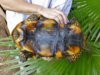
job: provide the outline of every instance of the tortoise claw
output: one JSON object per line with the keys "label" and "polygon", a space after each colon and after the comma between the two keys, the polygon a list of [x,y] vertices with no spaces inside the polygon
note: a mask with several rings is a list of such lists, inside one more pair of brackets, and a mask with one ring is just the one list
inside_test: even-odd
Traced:
{"label": "tortoise claw", "polygon": [[20,56],[20,61],[23,62],[27,61],[27,59],[25,55],[21,52],[20,53],[19,58]]}
{"label": "tortoise claw", "polygon": [[76,53],[78,54],[70,55],[69,55],[66,57],[69,62],[73,62],[77,60],[79,58],[80,54],[81,53]]}
{"label": "tortoise claw", "polygon": [[33,53],[26,50],[24,50],[20,52],[20,61],[24,62],[27,61],[28,58],[32,58],[33,57]]}

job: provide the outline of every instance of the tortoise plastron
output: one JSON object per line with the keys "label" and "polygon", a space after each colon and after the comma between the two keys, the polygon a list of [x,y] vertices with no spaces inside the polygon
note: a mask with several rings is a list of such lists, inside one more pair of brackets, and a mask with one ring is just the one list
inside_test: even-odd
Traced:
{"label": "tortoise plastron", "polygon": [[[66,58],[70,61],[74,61],[79,58],[81,52],[81,48],[83,40],[82,32],[81,31],[80,26],[77,20],[75,19],[70,20],[69,23],[64,25],[65,24],[58,24],[55,20],[46,18],[38,14],[33,14],[26,19],[18,24],[13,31],[12,34],[13,39],[16,45],[20,50],[21,54],[20,57],[21,55],[22,60],[26,60],[30,57],[38,57],[36,56],[41,57],[51,57],[62,58],[62,57]],[[25,59],[23,59],[24,56]]]}

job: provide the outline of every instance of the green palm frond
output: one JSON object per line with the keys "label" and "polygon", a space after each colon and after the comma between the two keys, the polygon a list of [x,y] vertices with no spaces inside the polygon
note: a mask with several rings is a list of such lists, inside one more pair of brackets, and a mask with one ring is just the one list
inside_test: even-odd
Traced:
{"label": "green palm frond", "polygon": [[11,46],[15,47],[15,45],[13,41],[11,35],[10,37],[2,38],[0,38],[0,46],[6,46],[13,47]]}
{"label": "green palm frond", "polygon": [[70,17],[74,16],[80,21],[81,25],[81,27],[84,33],[87,37],[88,39],[96,41],[100,40],[100,8],[99,3],[100,5],[100,0],[73,0],[73,4],[72,9],[70,16]]}
{"label": "green palm frond", "polygon": [[[15,64],[9,67],[4,67],[5,72],[6,71],[18,68],[23,67],[24,67],[24,68],[24,69],[18,71],[13,75],[18,75],[22,73],[25,75],[29,75],[30,73],[34,73],[34,75],[99,75],[100,73],[99,68],[100,70],[100,62],[99,64],[100,60],[100,43],[93,43],[92,41],[87,43],[87,47],[83,51],[80,58],[75,62],[71,63],[67,61],[68,60],[64,58],[60,59],[56,59],[54,58],[51,60],[50,61],[44,60],[40,58],[31,59],[26,62],[18,64],[20,60],[18,59],[14,59],[3,62],[5,64]],[[0,54],[2,56],[8,55],[15,58],[17,55],[18,57],[19,51],[20,50],[15,49],[13,50],[1,51]],[[25,67],[23,66],[27,66],[28,67]],[[28,66],[26,65],[30,65]],[[5,55],[2,55],[3,54]]]}

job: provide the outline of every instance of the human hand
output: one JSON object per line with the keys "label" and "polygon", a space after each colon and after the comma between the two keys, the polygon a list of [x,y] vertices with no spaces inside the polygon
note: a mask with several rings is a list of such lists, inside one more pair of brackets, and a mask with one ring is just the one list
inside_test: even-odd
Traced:
{"label": "human hand", "polygon": [[55,9],[43,8],[37,13],[39,13],[43,15],[43,16],[48,18],[56,20],[58,23],[63,24],[67,24],[68,20],[64,13],[62,11]]}

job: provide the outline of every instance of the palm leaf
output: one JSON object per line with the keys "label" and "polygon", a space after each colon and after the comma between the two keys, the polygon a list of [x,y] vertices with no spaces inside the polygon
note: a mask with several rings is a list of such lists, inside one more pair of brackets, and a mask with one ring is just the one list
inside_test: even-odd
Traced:
{"label": "palm leaf", "polygon": [[99,6],[100,0],[74,0],[71,13],[70,12],[70,17],[71,17],[75,16],[80,22],[81,23],[81,27],[84,33],[87,37],[87,38],[91,40],[98,41],[100,38],[100,9],[99,11],[100,7]]}
{"label": "palm leaf", "polygon": [[[22,67],[29,65],[30,66],[26,67],[23,69],[16,72],[15,75],[19,75],[20,73],[24,73],[24,75],[27,75],[34,72],[35,75],[98,75],[100,74],[99,72],[100,66],[99,61],[100,63],[100,43],[96,43],[96,44],[91,41],[92,42],[88,42],[88,44],[85,50],[83,50],[83,51],[80,58],[75,62],[71,63],[66,60],[65,58],[59,59],[57,59],[53,58],[52,60],[48,61],[44,60],[40,58],[36,59],[38,58],[28,60],[27,62],[22,63],[18,64],[18,63],[19,63],[19,59],[15,59],[9,60],[5,62],[2,63],[7,64],[12,64],[13,62],[14,65],[13,65],[9,67],[5,67],[4,69],[5,71],[14,69]],[[18,52],[20,52],[17,49],[13,50],[1,51],[0,54],[4,54],[8,53],[10,56],[14,57],[18,56]],[[14,64],[15,63],[17,63],[17,64]]]}

